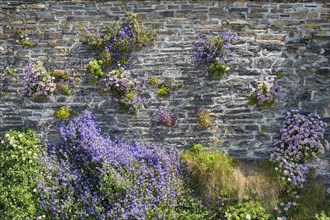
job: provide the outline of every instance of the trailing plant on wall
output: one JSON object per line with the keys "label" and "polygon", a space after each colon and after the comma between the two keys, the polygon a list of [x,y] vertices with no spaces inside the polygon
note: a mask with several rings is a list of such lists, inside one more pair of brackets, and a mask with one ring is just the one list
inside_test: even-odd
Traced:
{"label": "trailing plant on wall", "polygon": [[248,104],[251,106],[255,105],[259,107],[270,107],[274,106],[277,102],[283,101],[284,97],[284,92],[282,91],[282,87],[276,84],[273,80],[269,78],[265,78],[264,80],[258,80],[256,85],[257,86],[253,88],[252,87],[250,96],[248,98]]}
{"label": "trailing plant on wall", "polygon": [[205,64],[209,65],[209,73],[214,76],[223,76],[229,69],[225,64],[225,60],[226,52],[231,46],[231,42],[237,39],[237,33],[231,32],[224,32],[219,36],[215,36],[210,38],[206,37],[202,37],[198,34],[197,42],[192,46],[196,51],[192,58],[199,64]]}
{"label": "trailing plant on wall", "polygon": [[299,113],[299,111],[294,110],[288,112],[283,123],[280,131],[281,133],[281,139],[277,142],[273,153],[271,154],[270,161],[276,165],[275,169],[280,177],[282,182],[286,189],[287,195],[276,209],[277,213],[285,213],[289,215],[292,208],[298,205],[300,196],[299,194],[304,186],[308,170],[308,168],[305,163],[313,159],[317,159],[325,152],[325,148],[329,148],[329,143],[324,138],[326,124],[322,121],[318,115],[313,114],[309,114],[306,116]]}
{"label": "trailing plant on wall", "polygon": [[102,94],[110,96],[110,100],[113,105],[117,106],[126,112],[131,113],[136,113],[138,109],[142,102],[142,98],[140,97],[141,89],[145,87],[145,82],[141,79],[132,77],[131,73],[127,70],[122,69],[124,68],[120,68],[112,71],[98,83]]}
{"label": "trailing plant on wall", "polygon": [[88,69],[92,74],[97,76],[98,80],[102,76],[102,72],[108,67],[115,69],[121,67],[127,68],[131,62],[131,56],[132,52],[141,50],[147,44],[154,40],[155,36],[154,32],[147,32],[143,30],[142,25],[138,22],[137,18],[137,14],[127,13],[121,22],[117,22],[113,27],[108,27],[106,30],[105,35],[102,36],[93,34],[87,29],[83,30],[83,35],[84,39],[83,42],[89,45],[91,49],[95,52],[96,58],[89,64]]}

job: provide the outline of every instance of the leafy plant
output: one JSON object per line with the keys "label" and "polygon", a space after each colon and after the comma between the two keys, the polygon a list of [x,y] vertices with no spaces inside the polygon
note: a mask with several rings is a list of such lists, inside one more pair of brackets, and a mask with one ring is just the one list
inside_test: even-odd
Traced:
{"label": "leafy plant", "polygon": [[9,76],[14,76],[16,72],[14,69],[10,68],[7,67],[6,70],[7,74],[11,75]]}
{"label": "leafy plant", "polygon": [[282,101],[284,97],[284,94],[282,90],[282,87],[278,86],[276,83],[272,82],[268,79],[266,79],[266,80],[262,82],[258,82],[256,87],[252,89],[251,94],[248,98],[248,105],[252,106],[255,105],[259,107],[270,107],[274,106],[275,102]]}
{"label": "leafy plant", "polygon": [[170,91],[171,91],[171,87],[170,85],[166,83],[161,83],[163,84],[158,85],[157,94],[163,96],[169,95]]}
{"label": "leafy plant", "polygon": [[36,178],[41,168],[38,160],[42,154],[42,144],[31,129],[24,129],[20,130],[11,130],[6,132],[0,143],[0,215],[2,220],[23,219],[41,219],[43,214],[40,210],[38,200],[40,199],[36,190],[37,186]]}
{"label": "leafy plant", "polygon": [[71,111],[71,108],[68,106],[63,106],[59,108],[55,113],[55,118],[60,119],[66,119],[70,117],[72,109]]}
{"label": "leafy plant", "polygon": [[246,200],[246,201],[238,203],[239,204],[228,206],[226,209],[225,213],[225,217],[229,220],[238,220],[242,219],[255,220],[265,220],[270,219],[270,215],[266,213],[265,209],[262,207],[260,203]]}
{"label": "leafy plant", "polygon": [[55,70],[51,72],[51,74],[54,78],[54,82],[57,83],[57,86],[61,94],[66,95],[70,95],[71,93],[71,87],[73,83],[72,76],[72,71],[70,70],[63,70],[55,69]]}
{"label": "leafy plant", "polygon": [[103,73],[102,67],[103,61],[101,60],[97,60],[95,59],[89,63],[87,67],[88,70],[92,75],[91,81],[94,83],[97,83],[104,75],[104,71]]}
{"label": "leafy plant", "polygon": [[26,31],[23,31],[20,27],[17,31],[17,35],[18,34],[20,38],[21,39],[16,41],[21,44],[24,48],[25,47],[31,48],[36,46],[37,44],[37,42],[30,37],[28,36],[30,35],[23,33]]}
{"label": "leafy plant", "polygon": [[330,216],[328,216],[323,210],[320,214],[316,214],[315,216],[316,220],[330,220]]}
{"label": "leafy plant", "polygon": [[216,62],[212,64],[211,64],[209,68],[209,73],[213,76],[223,77],[225,74],[229,69],[229,67],[227,67],[224,63],[220,64]]}
{"label": "leafy plant", "polygon": [[199,111],[197,117],[198,115],[198,121],[200,126],[205,129],[210,127],[212,126],[214,122],[213,119],[208,111],[209,110],[203,109]]}
{"label": "leafy plant", "polygon": [[58,86],[61,94],[66,95],[70,95],[71,93],[71,87],[70,89],[69,85],[65,84],[59,84]]}

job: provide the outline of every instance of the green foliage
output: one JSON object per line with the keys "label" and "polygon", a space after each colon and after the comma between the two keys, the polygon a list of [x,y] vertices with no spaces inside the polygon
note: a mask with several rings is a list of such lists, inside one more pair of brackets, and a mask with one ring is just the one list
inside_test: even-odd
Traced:
{"label": "green foliage", "polygon": [[203,109],[198,112],[198,121],[200,126],[205,129],[210,127],[212,126],[214,122],[213,119],[208,111],[209,110]]}
{"label": "green foliage", "polygon": [[291,212],[290,214],[292,220],[311,219],[312,219],[311,216],[315,216],[320,213],[324,211],[328,212],[324,214],[326,214],[330,215],[330,201],[327,194],[326,193],[326,188],[323,182],[318,180],[314,177],[311,177],[311,178],[308,183],[304,188],[302,192],[301,197],[299,200],[299,204],[296,209]]}
{"label": "green foliage", "polygon": [[154,76],[150,76],[148,79],[148,84],[151,85],[158,85],[160,83],[160,79],[158,77]]}
{"label": "green foliage", "polygon": [[323,210],[320,214],[316,214],[315,216],[316,220],[330,220],[330,216],[328,216]]}
{"label": "green foliage", "polygon": [[191,179],[191,186],[194,191],[211,207],[221,206],[222,202],[222,198],[235,198],[236,196],[237,190],[234,183],[235,182],[233,174],[235,171],[235,167],[233,159],[219,151],[208,151],[203,149],[202,145],[198,144],[199,145],[194,145],[191,149],[187,151],[182,154],[182,161],[186,168],[189,175]]}
{"label": "green foliage", "polygon": [[40,141],[32,130],[28,129],[24,129],[20,131],[12,130],[6,132],[1,141],[0,146],[0,212],[1,220],[32,219],[41,218],[42,213],[40,213],[38,201],[38,196],[36,188],[37,186],[36,176],[38,175],[40,168],[38,161],[42,153],[42,146]]}
{"label": "green foliage", "polygon": [[27,47],[30,48],[34,47],[38,44],[33,42],[32,42],[26,38],[22,38],[24,39],[21,39],[21,43],[23,47]]}
{"label": "green foliage", "polygon": [[209,68],[209,72],[212,76],[223,77],[225,74],[229,69],[230,68],[226,66],[226,65],[222,63],[222,64],[216,62],[212,64],[211,64]]}
{"label": "green foliage", "polygon": [[66,118],[70,117],[72,109],[71,111],[71,108],[68,106],[63,106],[59,108],[55,113],[55,118],[65,120],[63,119],[68,119]]}
{"label": "green foliage", "polygon": [[157,94],[163,96],[169,95],[169,94],[171,90],[171,86],[170,85],[166,83],[163,83],[159,85],[157,90]]}
{"label": "green foliage", "polygon": [[71,93],[71,88],[66,84],[59,84],[58,86],[61,94],[66,95],[70,95]]}
{"label": "green foliage", "polygon": [[239,204],[228,206],[225,211],[225,217],[229,220],[243,220],[247,219],[252,220],[266,220],[270,218],[270,215],[266,213],[265,209],[261,206],[261,204],[257,202],[249,201],[248,202],[248,198],[246,201],[238,203]]}
{"label": "green foliage", "polygon": [[101,60],[97,60],[95,59],[89,63],[87,67],[88,70],[92,76],[92,80],[91,78],[92,83],[97,83],[104,75],[104,73],[102,69],[103,61]]}
{"label": "green foliage", "polygon": [[284,77],[284,72],[282,71],[278,71],[277,74],[277,78],[280,79]]}
{"label": "green foliage", "polygon": [[182,204],[176,212],[176,219],[181,220],[207,220],[214,219],[215,215],[215,214],[214,210],[209,209],[206,207],[202,205],[201,201],[199,201],[199,199],[192,196],[192,192],[188,189],[181,196],[178,203]]}
{"label": "green foliage", "polygon": [[7,74],[11,76],[14,76],[16,72],[15,71],[14,69],[10,68],[7,67],[6,70]]}

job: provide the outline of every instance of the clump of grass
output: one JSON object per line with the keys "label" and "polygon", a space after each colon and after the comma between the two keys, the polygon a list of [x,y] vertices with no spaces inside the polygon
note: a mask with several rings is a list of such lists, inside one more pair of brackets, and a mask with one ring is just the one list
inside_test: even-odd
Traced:
{"label": "clump of grass", "polygon": [[260,202],[263,207],[269,212],[273,210],[277,203],[282,190],[280,184],[275,175],[256,165],[250,165],[239,163],[232,158],[218,150],[206,150],[200,145],[195,145],[190,149],[182,154],[182,160],[186,167],[188,174],[191,178],[191,186],[195,191],[211,208],[215,208],[230,204],[237,201],[242,202],[246,196],[251,197],[253,201]]}
{"label": "clump of grass", "polygon": [[213,119],[210,114],[208,110],[204,109],[203,109],[199,111],[197,115],[198,117],[198,122],[200,126],[201,127],[205,129],[210,127],[212,126],[214,122]]}
{"label": "clump of grass", "polygon": [[158,85],[160,83],[160,79],[158,77],[154,76],[150,76],[148,79],[148,84],[151,85]]}
{"label": "clump of grass", "polygon": [[326,215],[330,216],[330,199],[329,199],[327,194],[326,193],[326,188],[323,181],[318,181],[315,177],[311,177],[308,183],[304,188],[302,192],[301,197],[299,200],[299,205],[292,215],[292,220],[311,219],[318,219],[312,217],[318,215],[323,212],[324,214],[323,216],[327,217]]}

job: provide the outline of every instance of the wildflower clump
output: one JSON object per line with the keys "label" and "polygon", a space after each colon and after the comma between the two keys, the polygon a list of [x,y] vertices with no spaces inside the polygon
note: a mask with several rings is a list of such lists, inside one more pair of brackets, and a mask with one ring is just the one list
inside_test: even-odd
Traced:
{"label": "wildflower clump", "polygon": [[237,39],[237,33],[229,32],[225,32],[218,36],[210,38],[198,36],[198,40],[193,46],[196,51],[192,58],[199,64],[205,64],[209,65],[209,71],[211,75],[216,76],[222,76],[230,69],[226,65],[224,61],[226,56],[226,52],[231,46],[231,42]]}
{"label": "wildflower clump", "polygon": [[124,70],[123,68],[119,68],[110,72],[106,77],[99,82],[100,88],[102,94],[110,96],[110,101],[112,104],[129,113],[136,113],[143,100],[142,99],[139,94],[141,93],[144,86],[144,81],[138,78],[134,78],[128,70]]}
{"label": "wildflower clump", "polygon": [[178,112],[175,110],[171,110],[163,108],[161,108],[156,111],[156,113],[155,118],[158,123],[167,127],[171,127],[175,125],[178,118]]}
{"label": "wildflower clump", "polygon": [[161,147],[145,145],[138,143],[128,144],[122,141],[115,141],[103,135],[98,128],[90,112],[85,112],[79,117],[61,122],[58,127],[61,140],[59,144],[48,146],[48,155],[42,159],[43,166],[38,185],[38,191],[41,197],[40,204],[49,219],[172,219],[174,210],[179,207],[178,200],[181,194],[181,181],[179,175],[178,165],[179,154],[173,150],[165,150]]}
{"label": "wildflower clump", "polygon": [[324,138],[326,124],[322,121],[318,115],[313,114],[309,114],[306,116],[299,113],[299,111],[294,110],[288,112],[283,123],[280,131],[281,133],[281,139],[277,142],[273,153],[271,154],[270,161],[275,164],[275,169],[281,178],[282,183],[285,187],[288,194],[287,198],[275,209],[279,213],[286,213],[293,207],[297,206],[298,200],[300,198],[299,194],[304,185],[307,175],[308,169],[305,163],[311,160],[320,158],[318,157],[325,153],[325,150],[329,145]]}
{"label": "wildflower clump", "polygon": [[204,129],[211,127],[213,125],[214,121],[210,114],[208,110],[204,109],[203,109],[199,111],[197,115],[198,117],[198,122],[200,126]]}
{"label": "wildflower clump", "polygon": [[121,22],[116,23],[113,27],[108,27],[104,36],[92,34],[88,29],[83,30],[84,42],[89,45],[92,50],[96,52],[96,59],[89,64],[88,69],[91,73],[97,76],[102,75],[103,70],[108,67],[115,69],[121,67],[127,68],[129,65],[132,52],[141,50],[142,48],[154,39],[154,33],[144,31],[141,24],[137,21],[137,14],[127,13]]}
{"label": "wildflower clump", "polygon": [[62,106],[64,107],[60,107],[55,113],[55,118],[60,119],[68,119],[66,118],[70,117],[72,109],[71,111],[71,108],[68,106]]}
{"label": "wildflower clump", "polygon": [[29,63],[25,69],[26,76],[25,77],[25,89],[24,87],[25,93],[29,96],[35,97],[38,96],[48,96],[53,94],[56,88],[56,83],[54,82],[55,78],[48,72],[44,66],[44,62],[38,60],[33,62]]}
{"label": "wildflower clump", "polygon": [[284,92],[282,91],[282,87],[278,85],[274,82],[267,78],[265,80],[257,82],[256,88],[252,88],[250,96],[248,98],[248,104],[251,106],[255,105],[259,107],[270,107],[274,106],[276,102],[282,101],[284,98]]}

